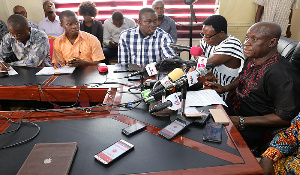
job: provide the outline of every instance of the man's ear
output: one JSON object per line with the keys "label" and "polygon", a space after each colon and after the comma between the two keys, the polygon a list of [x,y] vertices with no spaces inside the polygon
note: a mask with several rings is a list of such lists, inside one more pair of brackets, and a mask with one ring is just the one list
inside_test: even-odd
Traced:
{"label": "man's ear", "polygon": [[137,23],[140,27],[141,26],[141,22],[138,18]]}
{"label": "man's ear", "polygon": [[60,21],[60,26],[63,27],[62,21],[61,23]]}
{"label": "man's ear", "polygon": [[277,38],[273,38],[270,40],[270,44],[269,47],[272,48],[277,46],[278,42],[279,39]]}

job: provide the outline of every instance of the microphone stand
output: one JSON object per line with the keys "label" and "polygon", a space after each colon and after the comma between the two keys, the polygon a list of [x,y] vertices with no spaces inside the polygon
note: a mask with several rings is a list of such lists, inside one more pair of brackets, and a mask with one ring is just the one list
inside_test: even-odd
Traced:
{"label": "microphone stand", "polygon": [[140,76],[141,90],[141,92],[144,91],[145,87],[144,86],[144,75],[142,73]]}
{"label": "microphone stand", "polygon": [[181,92],[181,98],[182,96],[181,101],[180,116],[183,117],[185,116],[185,105],[186,101],[187,89],[187,80],[186,78],[182,81],[184,81]]}

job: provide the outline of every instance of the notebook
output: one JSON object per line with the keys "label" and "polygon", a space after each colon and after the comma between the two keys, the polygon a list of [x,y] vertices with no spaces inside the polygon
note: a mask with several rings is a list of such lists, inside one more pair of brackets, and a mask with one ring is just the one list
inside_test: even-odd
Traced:
{"label": "notebook", "polygon": [[36,174],[43,175],[64,175],[68,174],[70,168],[76,152],[77,148],[77,143],[75,142],[69,142],[65,143],[41,143],[35,144],[35,145],[29,155],[20,169],[18,173],[18,175],[32,175]]}
{"label": "notebook", "polygon": [[62,67],[58,69],[54,69],[53,67],[45,67],[35,74],[36,75],[46,75],[61,74],[72,74],[76,67],[62,66]]}

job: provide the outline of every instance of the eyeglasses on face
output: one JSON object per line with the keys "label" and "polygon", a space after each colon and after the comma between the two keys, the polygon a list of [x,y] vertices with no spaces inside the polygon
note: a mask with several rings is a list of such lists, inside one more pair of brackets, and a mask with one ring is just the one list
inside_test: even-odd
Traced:
{"label": "eyeglasses on face", "polygon": [[202,31],[200,34],[203,38],[205,38],[209,40],[210,39],[219,33],[221,32],[218,32],[213,35],[209,37],[205,36]]}
{"label": "eyeglasses on face", "polygon": [[20,11],[22,12],[16,12],[13,14],[23,15],[27,12],[24,11]]}

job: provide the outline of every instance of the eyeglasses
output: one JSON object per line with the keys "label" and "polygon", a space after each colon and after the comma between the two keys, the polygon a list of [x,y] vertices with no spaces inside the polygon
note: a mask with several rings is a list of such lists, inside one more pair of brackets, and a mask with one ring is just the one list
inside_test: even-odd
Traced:
{"label": "eyeglasses", "polygon": [[13,14],[23,15],[27,12],[24,11],[20,11],[22,12],[16,12]]}
{"label": "eyeglasses", "polygon": [[218,32],[213,35],[209,37],[205,36],[202,31],[200,34],[203,38],[205,38],[209,40],[213,37],[219,33],[221,32]]}

